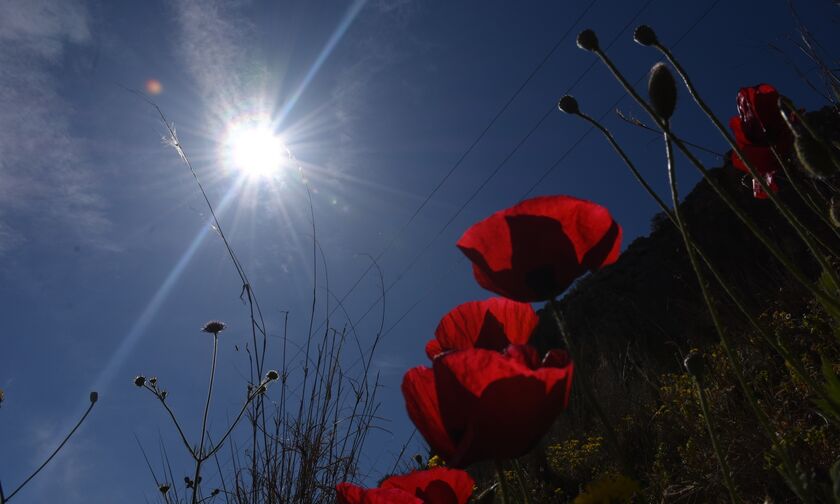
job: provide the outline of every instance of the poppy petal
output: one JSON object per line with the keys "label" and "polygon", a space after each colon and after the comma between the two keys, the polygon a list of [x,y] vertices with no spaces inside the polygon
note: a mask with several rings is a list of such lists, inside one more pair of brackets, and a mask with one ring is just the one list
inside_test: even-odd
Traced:
{"label": "poppy petal", "polygon": [[492,298],[487,300],[464,303],[447,313],[440,322],[435,332],[435,339],[427,344],[426,352],[430,359],[446,350],[456,350],[476,347],[501,351],[509,344],[526,344],[539,321],[532,307],[526,303],[521,303],[502,298]]}
{"label": "poppy petal", "polygon": [[408,416],[432,448],[433,452],[440,455],[445,459],[451,457],[454,452],[454,445],[447,433],[441,418],[438,397],[433,370],[426,367],[420,366],[411,369],[405,374],[401,388],[406,404]]}

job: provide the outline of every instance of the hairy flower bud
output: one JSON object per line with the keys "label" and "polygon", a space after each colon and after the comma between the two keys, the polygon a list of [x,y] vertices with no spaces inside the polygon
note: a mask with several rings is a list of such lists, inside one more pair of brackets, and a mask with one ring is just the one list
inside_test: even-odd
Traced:
{"label": "hairy flower bud", "polygon": [[96,391],[92,391],[89,396],[89,399],[92,404],[97,402],[98,400],[98,392]]}
{"label": "hairy flower bud", "polygon": [[163,494],[167,494],[170,489],[170,485],[169,485],[165,483],[159,485],[159,491]]}
{"label": "hairy flower bud", "polygon": [[634,40],[641,45],[646,46],[650,46],[658,43],[658,39],[656,34],[654,30],[650,27],[646,25],[640,25],[635,29],[634,34]]}
{"label": "hairy flower bud", "polygon": [[704,373],[704,365],[701,353],[697,349],[692,349],[685,358],[684,365],[689,374],[696,379],[701,379]]}
{"label": "hairy flower bud", "polygon": [[573,96],[569,95],[565,95],[559,100],[558,105],[558,109],[563,112],[569,114],[580,114],[579,106],[577,100]]}
{"label": "hairy flower bud", "polygon": [[599,44],[598,39],[594,31],[590,29],[586,29],[578,34],[577,39],[577,45],[582,49],[589,51],[595,51],[599,50]]}
{"label": "hairy flower bud", "polygon": [[835,165],[834,157],[830,151],[831,147],[825,143],[811,136],[807,131],[802,134],[795,137],[794,148],[801,165],[806,172],[815,178],[821,179],[836,174],[840,168]]}
{"label": "hairy flower bud", "polygon": [[143,387],[144,386],[146,382],[146,378],[144,376],[140,375],[134,379],[134,382],[135,386],[139,387]]}
{"label": "hairy flower bud", "polygon": [[279,377],[279,373],[275,370],[271,370],[266,374],[266,378],[270,381],[274,381],[278,379]]}
{"label": "hairy flower bud", "polygon": [[650,74],[648,85],[648,92],[652,107],[659,117],[666,121],[670,119],[674,112],[676,104],[677,90],[674,78],[667,66],[663,63],[659,62],[652,67]]}

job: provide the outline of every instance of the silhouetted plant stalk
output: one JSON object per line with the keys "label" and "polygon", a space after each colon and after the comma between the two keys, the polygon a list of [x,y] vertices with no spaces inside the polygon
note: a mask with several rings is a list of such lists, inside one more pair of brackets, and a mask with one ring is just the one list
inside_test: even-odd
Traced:
{"label": "silhouetted plant stalk", "polygon": [[36,477],[38,473],[45,468],[66,444],[86,419],[92,410],[98,399],[98,393],[94,391],[89,394],[89,406],[78,421],[70,431],[39,467],[32,472],[25,480],[7,495],[4,494],[2,484],[0,484],[0,504],[6,504],[27,485],[30,481]]}
{"label": "silhouetted plant stalk", "polygon": [[722,451],[720,447],[720,443],[712,423],[712,417],[709,409],[706,391],[702,382],[704,373],[704,369],[702,358],[698,352],[692,350],[684,361],[684,366],[694,382],[705,423],[708,431],[715,455],[718,461],[722,474],[725,486],[730,496],[730,499],[733,504],[737,504],[741,502],[737,494],[734,483],[731,478],[731,472]]}
{"label": "silhouetted plant stalk", "polygon": [[505,473],[503,463],[499,460],[495,460],[495,468],[500,490],[500,495],[502,504],[514,504],[511,499],[512,495]]}
{"label": "silhouetted plant stalk", "polygon": [[[816,383],[797,358],[782,344],[774,339],[745,306],[733,289],[697,242],[692,238],[687,229],[686,234],[691,246],[720,286],[753,328],[771,348],[779,354],[798,379],[805,383],[811,393],[819,396],[828,407],[822,408],[832,422],[836,424],[840,423],[840,403],[822,386]],[[655,202],[668,219],[675,227],[679,227],[673,212],[653,189],[617,141],[611,132],[599,122],[580,110],[577,100],[570,96],[565,96],[558,102],[558,108],[565,113],[578,116],[592,125],[601,132],[631,172],[634,177]]]}
{"label": "silhouetted plant stalk", "polygon": [[[840,317],[840,303],[836,297],[816,287],[793,261],[783,253],[779,247],[758,227],[753,219],[743,211],[727,192],[708,174],[708,170],[687,147],[656,114],[645,101],[638,94],[631,85],[607,56],[597,45],[597,38],[594,39],[594,45],[589,45],[589,41],[583,41],[588,47],[580,46],[596,54],[630,95],[650,116],[656,123],[662,131],[668,133],[673,142],[703,176],[716,193],[724,202],[773,255],[791,274],[796,280],[822,303],[835,317]],[[589,31],[592,37],[595,37],[594,32]]]}
{"label": "silhouetted plant stalk", "polygon": [[[776,208],[794,229],[809,249],[811,253],[823,269],[830,277],[834,283],[835,289],[840,288],[840,277],[825,255],[819,248],[808,229],[778,197],[741,149],[711,109],[700,96],[696,88],[685,70],[676,59],[668,48],[659,41],[652,29],[646,27],[649,31],[648,38],[640,41],[642,45],[650,46],[660,51],[679,74],[695,102],[711,121],[736,154],[743,162],[750,174],[760,185]],[[615,74],[614,66],[605,59],[604,53],[600,50],[596,52]],[[833,293],[836,301],[837,292]]]}
{"label": "silhouetted plant stalk", "polygon": [[[167,392],[158,386],[157,377],[147,379],[143,376],[135,377],[134,384],[138,387],[148,390],[159,400],[175,426],[183,443],[195,464],[193,479],[187,478],[187,485],[192,491],[191,503],[196,504],[202,500],[200,492],[201,470],[203,463],[215,455],[231,434],[248,408],[256,398],[260,396],[266,391],[268,384],[278,379],[280,375],[275,371],[269,371],[266,376],[257,387],[249,387],[248,394],[239,412],[220,439],[205,451],[205,442],[208,437],[206,427],[215,379],[216,366],[218,353],[218,333],[225,329],[225,324],[217,321],[211,321],[206,324],[202,330],[213,335],[213,349],[207,397],[205,403],[201,427],[200,441],[195,449],[190,444],[178,419],[166,401],[167,397]],[[213,496],[218,495],[218,491],[214,490]]]}
{"label": "silhouetted plant stalk", "polygon": [[[777,258],[815,295],[830,302],[833,306],[837,304],[836,300],[814,287],[794,264],[782,254],[778,249],[743,211],[738,207],[727,193],[709,176],[705,167],[672,132],[668,123],[638,93],[617,68],[611,60],[600,48],[595,33],[590,30],[586,30],[578,36],[578,46],[596,54],[630,95],[648,114],[662,130],[667,142],[673,142],[700,171],[720,196],[762,242],[773,252],[778,252]],[[707,293],[703,293],[722,345],[738,382],[756,418],[773,446],[773,450],[780,459],[782,464],[783,475],[799,498],[806,501],[806,494],[795,476],[797,472],[784,443],[779,434],[772,429],[768,417],[758,404],[751,388],[744,377],[740,364],[733,352],[727,336],[719,321]],[[692,266],[704,291],[705,285],[697,265],[693,261]],[[689,258],[693,255],[694,249],[687,245],[690,251]]]}
{"label": "silhouetted plant stalk", "polygon": [[547,304],[558,331],[562,338],[566,349],[570,354],[575,365],[575,374],[574,379],[583,394],[585,403],[596,413],[602,425],[609,446],[625,474],[632,476],[636,473],[629,463],[618,436],[612,424],[595,396],[580,353],[576,343],[571,338],[563,320],[556,306],[558,300],[550,300]]}

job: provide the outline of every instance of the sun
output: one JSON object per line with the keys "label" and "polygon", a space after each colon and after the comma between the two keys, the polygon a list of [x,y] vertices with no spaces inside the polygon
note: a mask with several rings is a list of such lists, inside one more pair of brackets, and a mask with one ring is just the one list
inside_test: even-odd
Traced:
{"label": "sun", "polygon": [[289,155],[282,138],[275,131],[270,121],[260,117],[245,117],[232,122],[228,128],[224,143],[224,154],[227,165],[240,172],[249,178],[269,178],[279,175],[283,166],[288,163]]}

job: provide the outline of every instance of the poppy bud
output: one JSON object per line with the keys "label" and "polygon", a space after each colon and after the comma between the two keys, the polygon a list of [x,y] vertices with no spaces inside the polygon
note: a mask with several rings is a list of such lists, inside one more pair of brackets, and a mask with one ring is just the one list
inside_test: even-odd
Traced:
{"label": "poppy bud", "polygon": [[266,374],[266,378],[270,381],[274,381],[278,379],[279,375],[277,371],[275,370],[271,370]]}
{"label": "poppy bud", "polygon": [[836,227],[840,227],[840,203],[833,197],[832,197],[829,204],[829,218],[832,224]]}
{"label": "poppy bud", "polygon": [[216,488],[211,492],[211,496],[215,496],[219,494],[220,493],[220,489]]}
{"label": "poppy bud", "polygon": [[225,323],[217,320],[213,320],[208,322],[203,326],[202,331],[207,333],[211,333],[215,335],[223,331],[226,327]]}
{"label": "poppy bud", "polygon": [[166,391],[162,391],[160,394],[161,400],[165,400],[167,397],[167,393]]}
{"label": "poppy bud", "polygon": [[677,92],[676,85],[674,78],[667,66],[664,63],[660,62],[653,66],[651,70],[648,85],[648,92],[652,107],[660,118],[667,121],[672,116],[675,109]]}
{"label": "poppy bud", "polygon": [[598,39],[594,31],[590,29],[587,29],[579,33],[577,37],[577,44],[579,48],[589,51],[596,51],[600,49]]}
{"label": "poppy bud", "polygon": [[565,95],[559,100],[558,105],[558,109],[563,112],[569,114],[580,114],[579,106],[577,101],[574,97],[569,95]]}
{"label": "poppy bud", "polygon": [[415,454],[413,458],[418,465],[422,467],[423,465],[423,457],[422,455],[418,453],[419,454]]}
{"label": "poppy bud", "polygon": [[155,386],[157,382],[157,378],[155,377],[151,377],[149,380],[149,382],[151,386]]}
{"label": "poppy bud", "polygon": [[160,485],[159,486],[159,491],[163,494],[167,494],[170,488],[170,487],[168,484],[164,483]]}
{"label": "poppy bud", "polygon": [[140,375],[141,376],[137,376],[134,380],[134,384],[138,387],[142,387],[144,386],[146,382],[146,378],[144,376]]}
{"label": "poppy bud", "polygon": [[265,385],[261,385],[257,390],[257,394],[261,394],[265,392],[267,389]]}
{"label": "poppy bud", "polygon": [[92,404],[97,402],[98,400],[98,392],[94,391],[92,391],[89,396],[89,399]]}
{"label": "poppy bud", "polygon": [[696,379],[701,379],[704,373],[704,365],[702,356],[698,350],[692,349],[685,358],[684,365],[689,374]]}
{"label": "poppy bud", "polygon": [[838,171],[838,167],[836,166],[829,146],[812,136],[807,132],[796,137],[794,143],[794,148],[801,165],[812,177],[820,179],[833,175]]}
{"label": "poppy bud", "polygon": [[650,46],[658,43],[658,39],[656,34],[654,30],[650,27],[646,25],[640,25],[635,29],[634,34],[634,40],[641,45],[646,46]]}

